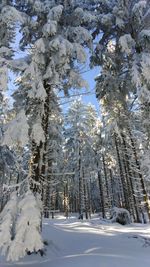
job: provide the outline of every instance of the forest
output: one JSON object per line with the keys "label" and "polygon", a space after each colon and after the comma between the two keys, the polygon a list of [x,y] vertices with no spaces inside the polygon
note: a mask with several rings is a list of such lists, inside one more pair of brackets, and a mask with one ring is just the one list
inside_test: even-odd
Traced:
{"label": "forest", "polygon": [[[86,222],[90,224],[95,215],[103,224],[113,223],[137,225],[149,232],[150,212],[150,0],[0,0],[0,250],[7,260],[14,262],[24,257],[41,257],[45,252],[46,241],[41,237],[46,223],[53,223],[58,221],[58,216],[63,216],[65,221],[75,214],[77,222],[82,225]],[[84,101],[84,96],[94,92],[100,108]],[[90,88],[88,74],[96,69],[98,73],[93,78],[94,90]],[[130,263],[123,265],[95,265],[95,267],[113,266],[135,267]],[[79,263],[73,264],[60,266],[76,266],[81,267]],[[143,237],[150,246],[150,237]],[[42,266],[57,266],[50,263]],[[81,266],[93,266],[86,263]],[[150,264],[150,257],[146,263]]]}

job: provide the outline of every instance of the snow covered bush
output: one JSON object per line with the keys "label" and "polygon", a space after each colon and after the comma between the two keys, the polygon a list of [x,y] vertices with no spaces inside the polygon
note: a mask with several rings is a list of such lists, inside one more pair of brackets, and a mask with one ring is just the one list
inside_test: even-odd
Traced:
{"label": "snow covered bush", "polygon": [[18,203],[18,207],[20,211],[16,224],[16,232],[15,237],[11,242],[8,254],[7,259],[13,261],[25,256],[27,252],[36,252],[42,249],[43,247],[43,243],[41,238],[40,231],[41,214],[36,200],[32,192],[28,191],[25,195],[23,199]]}
{"label": "snow covered bush", "polygon": [[4,255],[6,254],[11,243],[11,239],[13,238],[14,232],[14,222],[16,218],[17,206],[17,198],[16,193],[12,193],[10,199],[3,210],[0,215],[0,248],[2,255]]}
{"label": "snow covered bush", "polygon": [[39,200],[35,198],[34,194],[29,190],[28,190],[23,197],[17,196],[15,192],[11,196],[9,201],[1,214],[0,229],[0,241],[1,239],[0,248],[3,255],[6,255],[8,261],[16,261],[20,258],[25,256],[28,252],[30,253],[37,252],[42,250],[44,245],[42,241],[41,234],[40,235],[41,227],[41,206]]}
{"label": "snow covered bush", "polygon": [[111,215],[111,221],[112,223],[116,222],[123,225],[130,224],[131,222],[130,214],[129,214],[128,210],[121,208],[114,207],[111,211],[110,213]]}

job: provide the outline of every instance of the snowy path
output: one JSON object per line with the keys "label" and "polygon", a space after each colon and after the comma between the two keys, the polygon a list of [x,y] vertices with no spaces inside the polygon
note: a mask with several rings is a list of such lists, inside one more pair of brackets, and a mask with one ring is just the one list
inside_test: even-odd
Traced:
{"label": "snowy path", "polygon": [[140,236],[146,237],[150,239],[150,225],[142,225],[120,226],[117,224],[100,224],[99,220],[96,220],[80,222],[74,219],[66,220],[62,218],[58,220],[44,220],[43,231],[44,239],[48,241],[49,245],[47,248],[47,255],[43,257],[36,255],[27,256],[25,259],[17,263],[13,264],[0,261],[0,267],[10,266],[13,267],[33,266],[38,267],[137,267],[150,266],[150,246],[144,246],[144,241]]}

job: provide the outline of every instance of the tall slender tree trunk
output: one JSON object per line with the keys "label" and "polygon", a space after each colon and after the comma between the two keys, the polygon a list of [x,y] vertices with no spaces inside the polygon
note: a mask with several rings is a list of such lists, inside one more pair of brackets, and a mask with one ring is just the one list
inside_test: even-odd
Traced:
{"label": "tall slender tree trunk", "polygon": [[88,201],[88,208],[89,214],[89,218],[91,218],[92,207],[91,206],[91,196],[90,187],[88,183],[87,182],[87,187]]}
{"label": "tall slender tree trunk", "polygon": [[32,156],[30,161],[31,175],[32,180],[31,181],[31,190],[35,193],[41,193],[40,183],[41,173],[40,163],[41,159],[41,152],[40,154],[42,147],[43,149],[43,143],[41,140],[39,145],[36,144],[34,140],[32,140]]}
{"label": "tall slender tree trunk", "polygon": [[123,206],[128,210],[129,210],[129,200],[127,194],[128,196],[127,191],[127,187],[123,171],[123,168],[120,155],[119,148],[118,144],[117,137],[116,133],[114,133],[114,138],[115,144],[117,155],[118,162],[120,174],[120,176],[122,183],[124,195],[125,204],[124,202]]}
{"label": "tall slender tree trunk", "polygon": [[83,177],[82,168],[81,155],[80,140],[79,143],[79,151],[78,155],[79,153],[78,166],[79,182],[79,219],[82,219],[83,220],[84,204],[84,192]]}
{"label": "tall slender tree trunk", "polygon": [[114,187],[113,176],[112,169],[109,169],[110,178],[111,188],[111,207],[114,207],[115,205],[115,196],[113,195],[115,195],[114,191]]}
{"label": "tall slender tree trunk", "polygon": [[99,188],[100,198],[101,207],[102,217],[105,218],[106,217],[105,210],[104,193],[103,195],[103,186],[101,174],[98,161],[97,162],[97,169],[98,173],[97,171],[98,179]]}
{"label": "tall slender tree trunk", "polygon": [[[3,166],[0,172],[0,213],[3,209],[4,205],[4,198],[3,185],[5,180],[5,176],[4,169]],[[11,173],[10,174],[11,176]]]}
{"label": "tall slender tree trunk", "polygon": [[85,218],[88,219],[88,209],[89,211],[88,202],[88,196],[87,187],[87,183],[85,179],[85,174],[83,170],[83,180],[84,194],[84,199],[85,213]]}
{"label": "tall slender tree trunk", "polygon": [[66,218],[68,218],[69,208],[69,201],[68,186],[68,181],[67,181],[64,186],[64,213]]}
{"label": "tall slender tree trunk", "polygon": [[106,190],[107,198],[108,208],[110,208],[110,195],[109,188],[108,177],[107,173],[105,160],[105,156],[102,154],[103,168],[104,172],[104,176],[105,180]]}

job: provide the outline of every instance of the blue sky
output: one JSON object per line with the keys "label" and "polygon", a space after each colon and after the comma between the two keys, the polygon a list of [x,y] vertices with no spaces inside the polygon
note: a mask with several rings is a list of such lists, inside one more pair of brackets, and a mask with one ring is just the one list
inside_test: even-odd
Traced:
{"label": "blue sky", "polygon": [[61,103],[61,107],[64,113],[65,113],[72,101],[74,101],[78,96],[82,98],[83,102],[87,104],[91,103],[96,109],[99,116],[100,114],[100,109],[98,101],[95,95],[95,78],[100,72],[100,67],[96,67],[92,69],[89,69],[88,65],[85,71],[82,75],[83,79],[85,79],[87,82],[89,86],[89,88],[87,89],[76,89],[70,90],[70,95],[72,95],[68,98],[64,98],[64,94],[62,93],[60,93]]}
{"label": "blue sky", "polygon": [[83,95],[83,100],[85,103],[89,103],[89,102],[95,106],[97,111],[99,112],[99,104],[96,98],[95,93],[95,82],[94,78],[99,74],[100,70],[100,68],[98,67],[96,67],[83,74],[83,78],[88,81],[89,87],[89,91],[92,93],[84,96]]}

